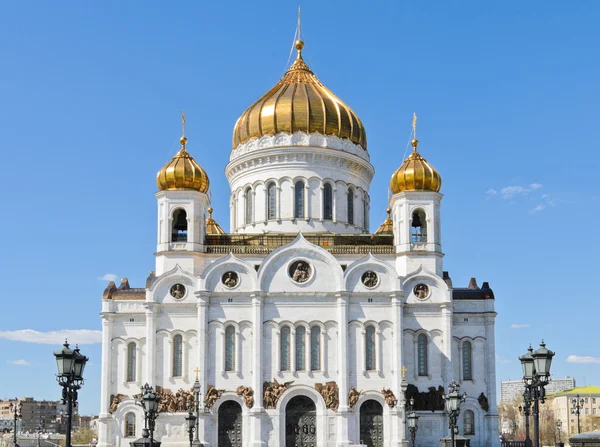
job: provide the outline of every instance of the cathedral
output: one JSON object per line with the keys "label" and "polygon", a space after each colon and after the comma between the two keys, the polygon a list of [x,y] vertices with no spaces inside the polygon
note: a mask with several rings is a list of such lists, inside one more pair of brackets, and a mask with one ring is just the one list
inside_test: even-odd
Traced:
{"label": "cathedral", "polygon": [[164,446],[189,446],[185,417],[194,398],[193,383],[200,385],[196,446],[365,446],[409,446],[406,405],[412,398],[419,417],[416,446],[437,446],[449,433],[443,398],[450,382],[457,381],[466,395],[458,421],[458,432],[476,447],[499,445],[496,399],[494,294],[488,283],[471,280],[467,287],[455,287],[443,264],[440,173],[421,155],[414,117],[412,151],[393,174],[387,219],[371,234],[369,188],[375,172],[370,162],[365,128],[356,113],[323,85],[302,58],[304,43],[298,37],[296,59],[277,84],[244,111],[234,125],[230,158],[224,172],[231,188],[229,232],[225,232],[212,216],[208,175],[188,151],[186,136],[182,135],[180,151],[157,173],[157,242],[154,268],[143,287],[131,287],[127,279],[109,283],[102,296],[102,369],[99,447],[125,447],[142,435],[145,414],[135,400],[145,382],[153,386],[161,397],[154,439]]}

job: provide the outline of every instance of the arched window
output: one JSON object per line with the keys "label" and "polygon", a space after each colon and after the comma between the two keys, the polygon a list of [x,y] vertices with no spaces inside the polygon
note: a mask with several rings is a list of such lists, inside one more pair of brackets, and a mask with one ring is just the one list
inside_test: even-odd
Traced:
{"label": "arched window", "polygon": [[290,371],[290,328],[286,326],[281,329],[280,338],[280,371]]}
{"label": "arched window", "polygon": [[136,345],[133,341],[127,345],[127,382],[136,382]]}
{"label": "arched window", "polygon": [[305,218],[304,205],[304,194],[305,186],[303,182],[297,181],[294,187],[294,218]]}
{"label": "arched window", "polygon": [[173,346],[172,365],[173,377],[180,377],[184,374],[182,374],[183,340],[182,335],[177,334],[173,338],[173,343],[172,341]]}
{"label": "arched window", "polygon": [[244,194],[245,204],[245,224],[251,224],[253,220],[253,207],[252,192],[251,188],[247,188]]}
{"label": "arched window", "polygon": [[235,327],[231,325],[226,327],[225,334],[225,371],[235,371]]}
{"label": "arched window", "polygon": [[296,370],[301,371],[306,369],[305,364],[306,342],[305,338],[306,336],[306,329],[301,326],[296,329],[296,337],[295,341],[296,345],[295,350],[296,348]]}
{"label": "arched window", "polygon": [[321,370],[321,358],[320,354],[321,346],[321,330],[319,326],[315,326],[311,328],[311,371],[317,371]]}
{"label": "arched window", "polygon": [[127,437],[135,437],[136,435],[135,418],[135,414],[131,412],[130,412],[125,415],[125,421],[124,436]]}
{"label": "arched window", "polygon": [[366,369],[367,371],[376,369],[376,348],[375,331],[375,327],[369,325],[366,330],[365,339],[365,350],[366,354],[365,358],[366,362]]}
{"label": "arched window", "polygon": [[351,188],[348,189],[347,202],[347,220],[349,224],[354,224],[354,190]]}
{"label": "arched window", "polygon": [[417,339],[418,359],[418,376],[428,376],[428,361],[427,350],[428,340],[426,334],[420,334]]}
{"label": "arched window", "polygon": [[171,242],[187,242],[187,232],[188,228],[187,219],[187,212],[183,209],[178,209],[173,212],[172,227],[172,238]]}
{"label": "arched window", "polygon": [[463,380],[472,380],[472,346],[469,341],[465,341],[462,345],[462,349],[463,371]]}
{"label": "arched window", "polygon": [[466,435],[474,435],[475,433],[474,415],[473,411],[469,410],[466,410],[463,415],[463,434]]}
{"label": "arched window", "polygon": [[427,242],[427,238],[426,217],[424,211],[419,209],[413,212],[412,216],[412,220],[411,227],[412,227],[411,238],[412,242]]}
{"label": "arched window", "polygon": [[267,219],[271,220],[276,218],[276,188],[275,183],[272,182],[267,185]]}
{"label": "arched window", "polygon": [[332,188],[331,184],[325,182],[323,189],[323,218],[327,220],[332,220],[333,208]]}

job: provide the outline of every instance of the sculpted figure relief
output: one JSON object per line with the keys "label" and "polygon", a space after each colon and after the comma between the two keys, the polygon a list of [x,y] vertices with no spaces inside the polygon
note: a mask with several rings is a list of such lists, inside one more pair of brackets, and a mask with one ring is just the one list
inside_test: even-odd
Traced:
{"label": "sculpted figure relief", "polygon": [[479,395],[478,400],[480,407],[486,412],[490,411],[489,410],[489,403],[487,398],[483,392]]}
{"label": "sculpted figure relief", "polygon": [[213,406],[216,401],[220,398],[222,394],[225,390],[221,390],[217,389],[212,385],[209,385],[204,399],[204,403],[205,407],[210,408]]}
{"label": "sculpted figure relief", "polygon": [[158,405],[158,412],[170,412],[168,413],[184,412],[188,411],[188,406],[194,404],[194,397],[193,390],[187,391],[180,389],[174,394],[170,389],[166,389],[157,385],[156,392],[161,398]]}
{"label": "sculpted figure relief", "polygon": [[369,270],[362,275],[362,282],[365,286],[366,287],[370,288],[375,287],[378,283],[378,277],[376,273],[372,271]]}
{"label": "sculpted figure relief", "polygon": [[236,393],[239,395],[243,397],[245,405],[249,408],[252,408],[254,404],[254,396],[253,398],[254,393],[253,389],[250,387],[246,387],[242,385],[241,385],[237,388]]}
{"label": "sculpted figure relief", "polygon": [[326,408],[336,411],[339,406],[339,389],[336,382],[332,381],[328,382],[324,385],[320,383],[315,383],[315,388],[323,397],[325,401]]}
{"label": "sculpted figure relief", "polygon": [[185,287],[181,284],[174,284],[170,289],[170,293],[173,298],[178,299],[182,299],[185,294]]}
{"label": "sculpted figure relief", "polygon": [[239,278],[237,273],[233,271],[229,271],[225,273],[224,273],[222,277],[222,281],[225,286],[229,288],[233,288],[234,287],[238,284]]}
{"label": "sculpted figure relief", "polygon": [[429,287],[425,284],[418,284],[414,287],[413,291],[416,297],[420,299],[422,299],[426,298],[429,294]]}
{"label": "sculpted figure relief", "polygon": [[279,384],[276,379],[273,379],[273,382],[264,382],[263,387],[263,402],[265,409],[275,409],[277,402],[283,393],[294,381],[286,382],[283,384]]}
{"label": "sculpted figure relief", "polygon": [[358,401],[359,397],[360,397],[361,391],[357,391],[355,387],[351,387],[349,393],[348,400],[348,404],[350,408],[354,407]]}
{"label": "sculpted figure relief", "polygon": [[382,392],[383,395],[386,402],[390,408],[393,408],[396,399],[394,393],[389,389],[383,388],[381,392]]}
{"label": "sculpted figure relief", "polygon": [[111,403],[109,410],[110,413],[114,413],[117,409],[119,404],[123,399],[127,397],[127,395],[122,394],[118,394],[116,395],[111,395],[110,399]]}
{"label": "sculpted figure relief", "polygon": [[415,385],[409,384],[405,393],[405,398],[407,402],[413,397],[415,402],[414,407],[415,411],[439,411],[444,410],[444,403],[443,399],[444,389],[441,385],[437,389],[434,387],[429,387],[428,392],[419,392],[418,388]]}
{"label": "sculpted figure relief", "polygon": [[306,282],[310,277],[310,267],[308,263],[304,261],[297,261],[290,265],[290,274],[294,282],[302,283]]}

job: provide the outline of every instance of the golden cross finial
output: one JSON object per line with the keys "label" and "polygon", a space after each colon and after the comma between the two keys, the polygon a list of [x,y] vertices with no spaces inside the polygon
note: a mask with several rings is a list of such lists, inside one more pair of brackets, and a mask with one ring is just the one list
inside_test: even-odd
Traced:
{"label": "golden cross finial", "polygon": [[298,8],[298,13],[297,32],[297,40],[301,40],[301,10],[299,5]]}
{"label": "golden cross finial", "polygon": [[185,137],[185,127],[186,123],[185,112],[182,110],[181,118],[182,122],[182,138]]}
{"label": "golden cross finial", "polygon": [[415,112],[413,115],[412,128],[413,126],[413,139],[417,140],[416,139],[416,132],[417,116]]}
{"label": "golden cross finial", "polygon": [[406,377],[406,371],[408,370],[404,365],[403,367],[402,365],[401,370],[402,379],[405,379]]}
{"label": "golden cross finial", "polygon": [[196,376],[195,379],[195,380],[199,380],[199,373],[200,371],[198,367],[192,372],[194,372]]}
{"label": "golden cross finial", "polygon": [[304,42],[301,39],[301,18],[300,5],[298,8],[298,13],[297,32],[296,30],[297,37],[296,41],[295,46],[298,52],[297,57],[297,59],[302,59],[302,50],[304,46]]}

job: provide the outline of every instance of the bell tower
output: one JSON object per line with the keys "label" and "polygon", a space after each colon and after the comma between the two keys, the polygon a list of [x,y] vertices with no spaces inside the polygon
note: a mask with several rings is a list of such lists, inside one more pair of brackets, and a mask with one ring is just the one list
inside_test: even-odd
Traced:
{"label": "bell tower", "polygon": [[390,186],[393,195],[391,199],[392,217],[394,224],[394,244],[396,248],[398,274],[405,275],[417,269],[421,266],[441,276],[443,268],[442,261],[443,255],[442,251],[441,236],[440,208],[442,196],[439,192],[441,188],[441,176],[420,154],[417,149],[419,143],[416,137],[416,113],[413,118],[413,129],[412,152],[392,176]]}
{"label": "bell tower", "polygon": [[186,150],[187,139],[184,134],[185,128],[185,116],[182,112],[182,135],[180,139],[181,149],[157,174],[157,185],[159,190],[156,194],[158,205],[158,231],[156,261],[156,274],[159,275],[178,264],[185,270],[194,272],[193,257],[190,252],[203,252],[206,232],[206,213],[209,203],[207,192],[209,188],[209,180],[207,174]]}

